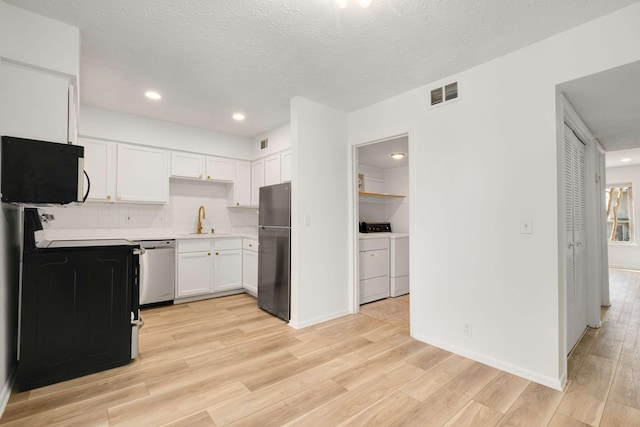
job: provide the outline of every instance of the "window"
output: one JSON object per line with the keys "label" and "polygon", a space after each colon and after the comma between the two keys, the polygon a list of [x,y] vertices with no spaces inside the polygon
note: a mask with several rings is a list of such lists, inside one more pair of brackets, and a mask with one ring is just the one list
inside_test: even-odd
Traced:
{"label": "window", "polygon": [[632,189],[631,185],[616,185],[614,186],[609,186],[606,191],[607,234],[610,242],[633,242],[633,209]]}

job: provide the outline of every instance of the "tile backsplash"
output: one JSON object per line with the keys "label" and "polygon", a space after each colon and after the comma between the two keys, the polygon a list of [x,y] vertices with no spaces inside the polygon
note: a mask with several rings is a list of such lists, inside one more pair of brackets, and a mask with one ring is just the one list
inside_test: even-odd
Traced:
{"label": "tile backsplash", "polygon": [[187,233],[196,231],[198,207],[205,206],[206,217],[218,233],[257,234],[258,217],[257,209],[239,208],[227,208],[227,196],[233,189],[231,184],[215,183],[201,181],[181,180],[171,179],[169,203],[163,205],[122,203],[103,203],[89,202],[82,205],[72,205],[61,207],[48,207],[40,210],[54,215],[56,219],[49,224],[49,229],[142,229],[147,228],[166,229]]}

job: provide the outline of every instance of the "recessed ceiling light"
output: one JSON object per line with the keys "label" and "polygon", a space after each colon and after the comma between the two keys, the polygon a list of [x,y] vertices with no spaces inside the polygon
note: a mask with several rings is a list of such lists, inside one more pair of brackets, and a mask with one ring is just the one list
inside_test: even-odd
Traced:
{"label": "recessed ceiling light", "polygon": [[398,160],[403,159],[406,155],[406,153],[400,152],[396,152],[398,153],[394,153],[390,154],[390,157],[396,160]]}
{"label": "recessed ceiling light", "polygon": [[[349,5],[350,1],[351,0],[335,0],[336,6],[341,9],[345,8]],[[357,4],[362,8],[368,8],[371,4],[371,0],[356,0]]]}
{"label": "recessed ceiling light", "polygon": [[153,100],[160,100],[162,97],[158,92],[154,91],[147,91],[145,94],[146,97]]}
{"label": "recessed ceiling light", "polygon": [[623,162],[630,162],[631,160],[631,158],[624,158],[619,161]]}
{"label": "recessed ceiling light", "polygon": [[234,113],[232,117],[233,117],[233,119],[237,121],[241,121],[245,120],[245,115],[241,113]]}

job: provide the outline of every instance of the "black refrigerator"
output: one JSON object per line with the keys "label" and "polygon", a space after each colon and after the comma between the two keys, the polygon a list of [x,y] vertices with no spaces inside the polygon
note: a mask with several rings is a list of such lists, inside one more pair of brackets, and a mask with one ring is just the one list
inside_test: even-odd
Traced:
{"label": "black refrigerator", "polygon": [[258,275],[258,307],[286,321],[290,321],[290,305],[291,283],[290,261],[291,221],[291,183],[283,183],[260,188],[259,201],[259,228]]}

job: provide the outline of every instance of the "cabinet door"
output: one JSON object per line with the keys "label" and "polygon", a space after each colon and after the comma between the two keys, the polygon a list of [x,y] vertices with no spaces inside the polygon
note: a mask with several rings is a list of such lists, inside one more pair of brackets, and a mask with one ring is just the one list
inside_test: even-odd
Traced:
{"label": "cabinet door", "polygon": [[228,206],[251,206],[251,162],[235,160],[235,169],[233,187],[233,191],[229,193],[232,197]]}
{"label": "cabinet door", "polygon": [[225,250],[223,251],[216,251],[214,259],[214,291],[217,292],[242,288],[242,250]]}
{"label": "cabinet door", "polygon": [[258,256],[258,253],[253,251],[247,250],[243,250],[243,286],[248,293],[252,295],[257,297]]}
{"label": "cabinet door", "polygon": [[116,145],[114,143],[103,141],[80,138],[79,145],[84,146],[84,167],[90,180],[90,190],[87,201],[113,202],[115,198]]}
{"label": "cabinet door", "polygon": [[264,159],[255,161],[251,163],[251,206],[259,206],[259,191],[260,187],[264,186],[264,168],[265,166]]}
{"label": "cabinet door", "polygon": [[213,292],[212,285],[212,267],[211,252],[194,252],[192,253],[182,253],[178,254],[177,276],[176,298],[186,297],[210,293]]}
{"label": "cabinet door", "polygon": [[272,156],[265,159],[264,170],[264,185],[266,186],[280,183],[281,177],[281,172],[280,155],[279,154]]}
{"label": "cabinet door", "polygon": [[173,152],[171,155],[171,177],[201,179],[203,178],[204,160],[203,156],[195,154]]}
{"label": "cabinet door", "polygon": [[70,139],[68,134],[69,128],[68,116],[69,110],[69,79],[25,67],[2,63],[0,73],[0,117],[2,117],[2,134],[18,137],[63,143],[67,143]]}
{"label": "cabinet door", "polygon": [[232,159],[228,159],[216,157],[206,157],[206,171],[207,179],[217,181],[232,182],[234,177],[234,162]]}
{"label": "cabinet door", "polygon": [[168,188],[169,180],[167,166],[167,151],[124,144],[118,144],[117,167],[117,200],[124,201],[155,203],[166,203],[168,199]]}
{"label": "cabinet door", "polygon": [[291,180],[292,155],[290,150],[282,153],[281,156],[281,182],[290,182]]}

